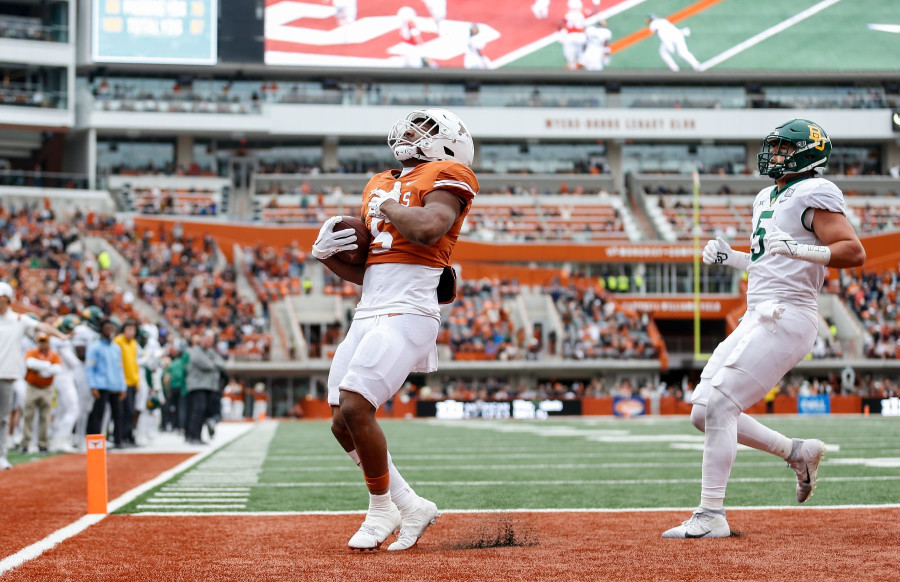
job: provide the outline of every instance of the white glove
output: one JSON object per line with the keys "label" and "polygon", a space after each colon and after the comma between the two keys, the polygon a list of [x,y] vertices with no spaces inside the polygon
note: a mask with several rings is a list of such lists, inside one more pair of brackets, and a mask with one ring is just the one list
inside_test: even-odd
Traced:
{"label": "white glove", "polygon": [[831,249],[827,246],[821,246],[799,243],[788,234],[774,225],[767,233],[764,240],[765,248],[768,253],[772,255],[782,255],[794,259],[804,260],[813,263],[822,265],[826,265],[830,262],[831,256]]}
{"label": "white glove", "polygon": [[322,260],[326,259],[339,252],[347,250],[354,250],[359,246],[356,244],[357,237],[354,229],[346,229],[335,232],[333,229],[335,224],[342,221],[342,216],[335,216],[326,220],[323,224],[320,230],[317,238],[312,248],[312,255],[316,258]]}
{"label": "white glove", "polygon": [[750,263],[750,254],[733,250],[727,242],[718,236],[715,240],[709,240],[702,252],[702,258],[704,263],[708,265],[721,264],[744,270],[747,269]]}
{"label": "white glove", "polygon": [[373,195],[368,204],[368,216],[378,218],[387,218],[381,211],[381,206],[388,200],[393,200],[399,203],[401,184],[400,180],[394,183],[393,189],[389,192],[379,188],[373,189],[371,192]]}

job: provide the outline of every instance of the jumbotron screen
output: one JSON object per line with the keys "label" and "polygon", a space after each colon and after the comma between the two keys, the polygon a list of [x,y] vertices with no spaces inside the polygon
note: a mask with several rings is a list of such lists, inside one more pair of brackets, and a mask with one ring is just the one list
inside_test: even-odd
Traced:
{"label": "jumbotron screen", "polygon": [[154,63],[161,64],[215,64],[217,60],[217,16],[218,0],[93,0],[93,24],[92,53],[94,62]]}
{"label": "jumbotron screen", "polygon": [[334,67],[425,67],[487,69],[505,68],[669,70],[900,71],[900,25],[895,0],[795,0],[788,3],[778,0],[483,0],[265,0],[265,63],[275,65]]}

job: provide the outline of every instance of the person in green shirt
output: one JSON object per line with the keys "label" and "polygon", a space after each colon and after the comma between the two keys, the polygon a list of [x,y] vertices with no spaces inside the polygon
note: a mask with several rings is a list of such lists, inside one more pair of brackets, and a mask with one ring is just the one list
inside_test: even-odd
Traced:
{"label": "person in green shirt", "polygon": [[171,363],[167,366],[162,379],[167,405],[171,406],[169,418],[175,423],[175,428],[182,432],[185,428],[187,415],[186,404],[186,379],[189,356],[182,340],[177,340],[175,346],[175,354]]}

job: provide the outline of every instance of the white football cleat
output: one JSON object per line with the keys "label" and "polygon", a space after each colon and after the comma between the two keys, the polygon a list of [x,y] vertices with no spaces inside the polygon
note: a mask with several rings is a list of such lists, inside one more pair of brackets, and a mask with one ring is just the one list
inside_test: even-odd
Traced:
{"label": "white football cleat", "polygon": [[663,533],[662,538],[690,539],[693,538],[726,538],[731,536],[731,531],[724,514],[724,510],[722,513],[709,512],[699,507],[692,515],[690,519],[682,523],[682,525],[672,528]]}
{"label": "white football cleat", "polygon": [[370,508],[363,523],[360,528],[351,538],[348,543],[350,549],[358,551],[377,551],[389,535],[397,530],[401,522],[401,514],[396,505],[391,504],[389,510],[375,509]]}
{"label": "white football cleat", "polygon": [[13,465],[9,462],[5,456],[1,457],[0,458],[0,470],[5,470],[12,469]]}
{"label": "white football cleat", "polygon": [[795,446],[791,456],[787,461],[788,466],[794,470],[797,476],[796,498],[801,504],[812,496],[817,484],[817,475],[818,465],[824,456],[826,449],[825,445],[821,440],[815,439],[794,439]]}
{"label": "white football cleat", "polygon": [[432,525],[441,514],[434,503],[424,498],[421,497],[401,513],[400,531],[396,541],[388,547],[389,551],[405,550],[414,547],[429,525]]}

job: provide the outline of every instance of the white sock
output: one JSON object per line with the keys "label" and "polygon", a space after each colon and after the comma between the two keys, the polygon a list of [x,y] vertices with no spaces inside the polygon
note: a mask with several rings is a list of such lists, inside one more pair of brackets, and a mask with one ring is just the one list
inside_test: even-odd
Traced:
{"label": "white sock", "polygon": [[[388,451],[388,464],[390,479],[389,491],[392,499],[399,509],[403,510],[410,506],[418,497],[393,464],[390,453]],[[347,453],[357,466],[361,466],[361,462],[355,449]]]}
{"label": "white sock", "polygon": [[[705,440],[702,465],[701,499],[706,499],[708,503],[716,503],[712,500],[724,500],[727,483],[736,457],[737,447],[737,423],[742,411],[736,404],[717,390],[711,395],[707,408],[705,428]],[[702,507],[716,508],[701,503]]]}
{"label": "white sock", "polygon": [[377,495],[370,493],[370,497],[369,510],[391,510],[392,502],[390,491],[388,493]]}
{"label": "white sock", "polygon": [[738,443],[787,459],[790,455],[792,450],[792,440],[785,436],[765,426],[749,415],[742,413],[738,420],[737,427]]}
{"label": "white sock", "polygon": [[[737,443],[787,459],[792,451],[792,440],[785,436],[763,425],[749,415],[742,413],[737,422]],[[695,404],[694,408],[701,412],[692,412],[692,421],[699,430],[705,431],[705,416],[706,404]]]}
{"label": "white sock", "polygon": [[394,502],[401,511],[410,506],[418,497],[396,468],[392,461],[390,453],[388,451],[388,465],[390,477],[390,492]]}
{"label": "white sock", "polygon": [[701,499],[700,506],[703,509],[720,511],[718,510],[724,510],[724,498],[712,498],[706,497],[701,495]]}

